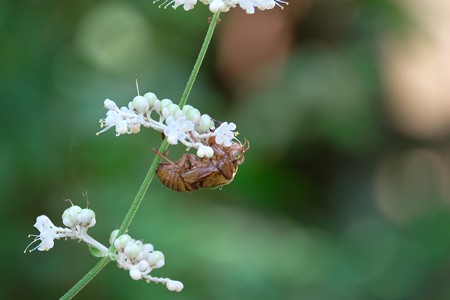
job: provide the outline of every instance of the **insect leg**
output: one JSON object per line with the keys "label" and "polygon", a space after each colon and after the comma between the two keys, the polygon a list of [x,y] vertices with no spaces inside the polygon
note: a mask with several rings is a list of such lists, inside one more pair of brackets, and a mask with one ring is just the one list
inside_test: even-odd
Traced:
{"label": "insect leg", "polygon": [[171,165],[175,167],[178,167],[178,165],[177,165],[169,159],[164,155],[159,152],[158,150],[154,149],[152,149],[154,153],[161,157],[161,158],[165,160]]}

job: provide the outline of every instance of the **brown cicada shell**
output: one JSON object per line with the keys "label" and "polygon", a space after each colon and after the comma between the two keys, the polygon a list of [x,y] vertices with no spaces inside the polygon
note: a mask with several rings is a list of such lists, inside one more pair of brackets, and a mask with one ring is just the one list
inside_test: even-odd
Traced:
{"label": "brown cicada shell", "polygon": [[230,183],[233,179],[238,169],[238,165],[244,163],[244,152],[249,149],[249,144],[246,140],[244,144],[233,144],[229,147],[224,147],[214,143],[210,145],[214,151],[214,155],[210,158],[200,158],[193,154],[184,154],[178,161],[173,162],[163,155],[155,150],[155,152],[168,162],[166,163],[160,163],[156,171],[156,174],[162,183],[172,189],[181,192],[185,192],[197,190],[201,188],[212,188],[222,186]]}

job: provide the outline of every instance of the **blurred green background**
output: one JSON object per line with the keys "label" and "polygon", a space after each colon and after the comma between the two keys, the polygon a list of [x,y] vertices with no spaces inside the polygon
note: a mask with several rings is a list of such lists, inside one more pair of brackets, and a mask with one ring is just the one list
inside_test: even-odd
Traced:
{"label": "blurred green background", "polygon": [[[306,1],[294,0],[285,8],[248,15],[236,8],[223,16],[188,103],[219,120],[236,122],[241,138],[247,138],[252,145],[233,183],[220,189],[179,194],[154,181],[131,227],[130,235],[151,243],[166,255],[166,265],[151,274],[183,281],[185,288],[181,293],[169,293],[163,286],[132,281],[127,273],[111,264],[77,296],[84,299],[450,299],[450,212],[448,123],[422,131],[409,126],[425,124],[418,113],[410,123],[402,120],[407,113],[391,103],[415,86],[403,85],[391,68],[398,59],[384,50],[388,40],[401,41],[420,28],[415,15],[392,0],[326,0]],[[60,226],[62,212],[69,204],[65,199],[83,207],[87,204],[96,212],[97,225],[89,232],[105,244],[111,231],[119,226],[154,156],[151,150],[159,146],[161,135],[149,130],[116,138],[113,129],[97,137],[98,120],[106,115],[102,100],[109,98],[124,106],[136,95],[135,76],[139,81],[141,94],[150,91],[178,102],[205,34],[210,13],[201,3],[191,11],[160,9],[150,1],[3,1],[0,5],[1,138],[0,153],[1,229],[5,244],[1,249],[0,299],[51,299],[60,297],[96,263],[83,243],[58,241],[50,252],[23,253],[37,216],[44,213]],[[171,147],[169,156],[175,159],[183,153],[183,147]],[[432,93],[420,100],[434,104]],[[439,102],[436,111],[445,111]]]}

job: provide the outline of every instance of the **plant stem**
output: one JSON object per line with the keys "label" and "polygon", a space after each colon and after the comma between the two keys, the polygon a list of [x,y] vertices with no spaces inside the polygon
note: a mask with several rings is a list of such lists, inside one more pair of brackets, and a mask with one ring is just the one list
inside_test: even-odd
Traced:
{"label": "plant stem", "polygon": [[188,81],[179,104],[180,109],[182,109],[186,103],[193,86],[196,78],[198,74],[202,63],[207,51],[210,42],[215,29],[217,23],[219,19],[220,12],[218,12],[213,15],[208,30],[201,48],[199,54]]}
{"label": "plant stem", "polygon": [[71,299],[87,285],[111,260],[108,256],[104,256],[106,257],[101,258],[99,262],[85,275],[68,291],[59,299]]}
{"label": "plant stem", "polygon": [[[160,163],[161,157],[156,155],[138,191],[119,229],[117,236],[119,236],[127,230],[131,223],[154,177],[156,169]],[[213,34],[216,25],[219,19],[220,12],[218,12],[213,15],[206,35],[197,59],[187,83],[179,104],[180,109],[182,109],[186,103],[191,91],[205,56]],[[65,294],[60,299],[71,299],[93,279],[111,260],[110,256],[108,255],[100,260],[90,271]],[[163,154],[169,146],[166,138],[161,144],[158,151]],[[115,250],[113,244],[109,249],[109,253],[113,254]]]}

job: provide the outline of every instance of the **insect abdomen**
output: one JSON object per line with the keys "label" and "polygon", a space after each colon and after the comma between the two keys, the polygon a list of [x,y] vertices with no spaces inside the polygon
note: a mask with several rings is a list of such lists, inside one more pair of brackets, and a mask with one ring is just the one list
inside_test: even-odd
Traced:
{"label": "insect abdomen", "polygon": [[156,174],[164,185],[176,191],[183,192],[191,191],[196,190],[200,187],[197,186],[192,186],[184,181],[180,174],[180,170],[171,165],[167,164],[160,164],[156,170]]}

